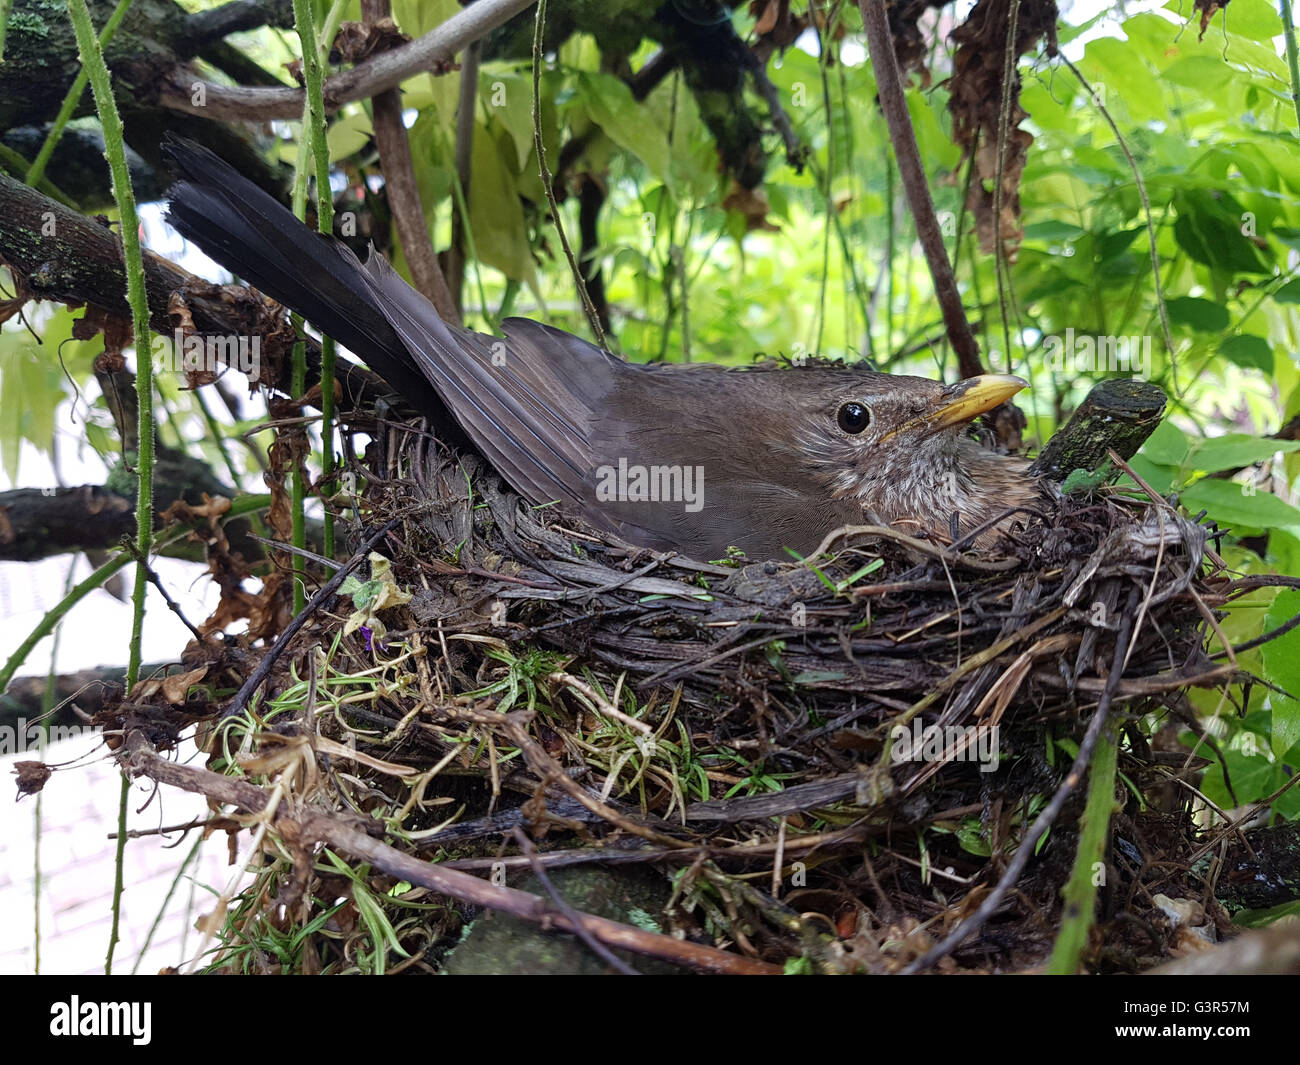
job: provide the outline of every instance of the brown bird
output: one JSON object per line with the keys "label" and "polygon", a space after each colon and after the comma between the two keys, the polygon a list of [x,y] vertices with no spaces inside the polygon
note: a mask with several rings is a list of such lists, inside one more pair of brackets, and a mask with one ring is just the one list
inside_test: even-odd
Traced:
{"label": "brown bird", "polygon": [[[841,525],[886,522],[916,535],[966,533],[1018,506],[1032,506],[1039,492],[1024,460],[990,453],[967,435],[970,421],[1026,387],[1017,376],[986,375],[951,384],[854,368],[732,369],[707,365],[643,365],[627,363],[571,334],[524,319],[506,319],[503,339],[450,325],[373,249],[365,265],[342,242],[313,233],[285,208],[203,147],[173,139],[166,146],[184,178],[169,191],[171,224],[216,261],[298,313],[365,360],[416,408],[432,413],[443,404],[478,449],[515,490],[536,505],[555,502],[594,525],[638,545],[717,560],[733,545],[754,558],[783,558],[786,547],[804,555]],[[1000,535],[996,525],[976,540],[986,546]]]}

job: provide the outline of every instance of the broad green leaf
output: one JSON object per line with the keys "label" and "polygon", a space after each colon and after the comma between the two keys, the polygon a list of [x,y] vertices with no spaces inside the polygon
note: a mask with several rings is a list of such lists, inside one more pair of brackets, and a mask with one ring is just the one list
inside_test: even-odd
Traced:
{"label": "broad green leaf", "polygon": [[1236,365],[1248,369],[1258,369],[1268,373],[1272,372],[1274,365],[1274,355],[1271,347],[1265,338],[1250,334],[1237,334],[1226,338],[1219,344],[1218,351]]}
{"label": "broad green leaf", "polygon": [[1259,250],[1242,231],[1244,213],[1236,203],[1222,193],[1212,190],[1195,189],[1175,196],[1178,216],[1174,224],[1174,235],[1179,245],[1194,261],[1231,273],[1268,273],[1271,268],[1264,262]]}
{"label": "broad green leaf", "polygon": [[[1272,709],[1271,746],[1273,753],[1281,760],[1300,740],[1300,625],[1285,634],[1263,645],[1262,652],[1265,679],[1287,692],[1287,696],[1272,691],[1268,698]],[[1280,592],[1265,617],[1265,632],[1276,629],[1300,614],[1300,591],[1288,589]]]}
{"label": "broad green leaf", "polygon": [[1024,229],[1024,236],[1027,241],[1036,240],[1052,243],[1058,243],[1075,240],[1082,236],[1086,231],[1080,227],[1066,222],[1050,219],[1040,221],[1026,225]]}
{"label": "broad green leaf", "polygon": [[1187,435],[1167,420],[1160,423],[1144,443],[1139,454],[1154,463],[1175,468],[1181,467],[1186,459],[1189,449],[1189,441]]}
{"label": "broad green leaf", "polygon": [[1128,229],[1102,234],[1098,239],[1096,252],[1098,261],[1107,262],[1129,249],[1137,237],[1145,232],[1145,226],[1135,226]]}
{"label": "broad green leaf", "polygon": [[1128,115],[1139,121],[1166,118],[1162,88],[1150,68],[1137,53],[1131,42],[1111,37],[1102,37],[1087,43],[1081,68],[1112,114]]}
{"label": "broad green leaf", "polygon": [[[1129,465],[1136,475],[1141,478],[1156,492],[1162,495],[1167,495],[1173,491],[1178,475],[1178,468],[1154,463],[1145,458],[1141,453],[1129,460]],[[1141,490],[1126,475],[1117,482],[1142,496]]]}
{"label": "broad green leaf", "polygon": [[49,453],[52,445],[55,423],[55,410],[64,397],[58,360],[53,346],[39,347],[23,333],[4,333],[0,346],[0,464],[11,483],[17,483],[21,442],[27,440],[42,452]]}
{"label": "broad green leaf", "polygon": [[1263,752],[1249,754],[1233,749],[1225,750],[1223,760],[1227,767],[1232,786],[1231,793],[1225,784],[1223,769],[1216,758],[1207,770],[1202,782],[1202,789],[1210,800],[1220,807],[1226,809],[1238,804],[1250,803],[1266,796],[1276,789],[1275,785],[1278,775],[1277,769]]}
{"label": "broad green leaf", "polygon": [[636,102],[628,85],[612,75],[583,72],[577,76],[578,90],[591,118],[615,143],[641,160],[657,178],[670,184],[672,180],[669,149],[666,130],[658,124],[650,113]]}
{"label": "broad green leaf", "polygon": [[1199,440],[1195,443],[1185,464],[1202,471],[1209,473],[1238,468],[1268,459],[1279,451],[1288,452],[1300,449],[1300,442],[1261,438],[1245,434],[1234,433]]}
{"label": "broad green leaf", "polygon": [[469,211],[475,247],[481,261],[502,271],[508,279],[535,284],[536,278],[526,224],[515,181],[514,148],[508,133],[502,129],[499,140],[480,125],[475,131],[469,198]]}
{"label": "broad green leaf", "polygon": [[1220,332],[1230,325],[1230,316],[1228,310],[1220,304],[1200,297],[1177,297],[1166,301],[1170,320],[1174,324],[1181,325],[1203,332]]}
{"label": "broad green leaf", "polygon": [[1230,35],[1238,36],[1261,42],[1271,42],[1273,38],[1281,35],[1283,30],[1278,11],[1275,5],[1263,0],[1232,0],[1231,10],[1227,12],[1227,25]]}
{"label": "broad green leaf", "polygon": [[1279,303],[1290,304],[1300,303],[1300,278],[1289,282],[1277,290],[1273,295],[1274,300]]}
{"label": "broad green leaf", "polygon": [[531,74],[526,77],[520,74],[486,69],[480,73],[479,93],[483,109],[494,121],[499,121],[509,133],[514,145],[517,161],[517,171],[521,172],[533,152],[534,142],[532,111],[532,87]]}
{"label": "broad green leaf", "polygon": [[1205,478],[1188,487],[1181,495],[1183,506],[1193,514],[1204,508],[1211,519],[1236,531],[1245,529],[1262,530],[1280,526],[1300,526],[1300,510],[1273,494],[1261,491],[1251,491],[1250,486],[1227,480]]}
{"label": "broad green leaf", "polygon": [[330,124],[327,129],[327,145],[331,162],[338,162],[350,157],[362,149],[368,142],[373,132],[371,117],[363,112],[346,116]]}
{"label": "broad green leaf", "polygon": [[392,0],[392,14],[399,27],[406,33],[413,37],[419,37],[441,24],[461,9],[457,0]]}
{"label": "broad green leaf", "polygon": [[1189,55],[1182,57],[1169,65],[1162,74],[1164,79],[1175,84],[1208,92],[1220,90],[1234,78],[1235,72],[1218,58],[1207,55]]}

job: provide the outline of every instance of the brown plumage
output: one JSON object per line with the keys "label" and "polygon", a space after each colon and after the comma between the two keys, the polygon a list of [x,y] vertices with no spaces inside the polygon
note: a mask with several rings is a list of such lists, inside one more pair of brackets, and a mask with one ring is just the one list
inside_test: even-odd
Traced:
{"label": "brown plumage", "polygon": [[[443,403],[474,444],[515,489],[536,505],[552,502],[634,543],[706,559],[721,558],[732,545],[755,558],[783,558],[785,547],[806,554],[839,525],[884,521],[918,535],[948,535],[955,516],[962,533],[1014,507],[1033,505],[1039,491],[1023,460],[989,453],[966,435],[970,421],[1025,386],[1018,378],[992,375],[951,384],[850,368],[754,369],[625,363],[575,336],[528,320],[508,319],[501,339],[450,325],[375,252],[365,265],[342,243],[314,234],[279,204],[203,148],[175,140],[167,148],[186,178],[170,191],[171,223],[211,257],[299,313],[364,359],[419,409]],[[995,529],[979,538],[986,545],[998,537]]]}

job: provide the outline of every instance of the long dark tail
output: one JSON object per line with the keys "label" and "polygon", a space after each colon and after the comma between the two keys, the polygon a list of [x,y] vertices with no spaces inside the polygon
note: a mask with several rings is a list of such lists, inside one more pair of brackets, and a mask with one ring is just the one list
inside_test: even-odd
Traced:
{"label": "long dark tail", "polygon": [[573,504],[598,525],[608,522],[593,506],[591,424],[603,409],[624,365],[582,339],[521,318],[506,321],[504,340],[450,325],[377,254],[365,265],[340,241],[313,233],[285,208],[205,148],[173,138],[164,147],[184,178],[170,190],[169,218],[176,229],[223,266],[292,309],[361,357],[417,408],[432,415],[448,409],[471,440],[516,490],[537,504],[559,499]]}
{"label": "long dark tail", "polygon": [[375,301],[362,264],[346,246],[333,238],[314,233],[274,199],[205,147],[177,138],[168,138],[163,148],[183,178],[169,190],[168,220],[174,228],[225,268],[299,314],[360,357],[417,408],[431,412],[441,406],[435,390],[414,363],[406,347]]}

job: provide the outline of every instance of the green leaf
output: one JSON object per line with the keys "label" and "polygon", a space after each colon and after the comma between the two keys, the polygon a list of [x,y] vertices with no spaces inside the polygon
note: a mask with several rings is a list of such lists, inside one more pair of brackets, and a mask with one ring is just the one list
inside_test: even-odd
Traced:
{"label": "green leaf", "polygon": [[1128,250],[1138,236],[1145,231],[1145,226],[1136,226],[1130,229],[1104,233],[1099,236],[1097,242],[1097,259],[1102,262],[1107,262]]}
{"label": "green leaf", "polygon": [[1235,531],[1268,529],[1277,526],[1300,526],[1300,510],[1271,493],[1259,491],[1251,492],[1249,486],[1226,480],[1206,478],[1193,484],[1182,493],[1181,500],[1185,508],[1193,514],[1204,508],[1212,520]]}
{"label": "green leaf", "polygon": [[335,162],[346,159],[360,151],[368,142],[373,132],[371,118],[363,112],[346,116],[330,124],[327,129],[326,138],[330,161]]}
{"label": "green leaf", "polygon": [[1171,323],[1185,326],[1201,332],[1220,332],[1228,328],[1231,316],[1225,307],[1210,300],[1198,297],[1178,297],[1167,301],[1167,307]]}
{"label": "green leaf", "polygon": [[1264,0],[1232,0],[1232,6],[1227,18],[1229,35],[1247,38],[1251,40],[1271,43],[1273,38],[1281,35],[1283,30],[1278,11],[1274,5]]}
{"label": "green leaf", "polygon": [[1227,767],[1233,790],[1228,790],[1224,780],[1223,769],[1216,760],[1207,770],[1202,781],[1202,790],[1211,801],[1223,808],[1230,808],[1238,804],[1246,804],[1264,797],[1274,791],[1277,772],[1273,764],[1263,753],[1247,754],[1233,748],[1224,752],[1224,762]]}
{"label": "green leaf", "polygon": [[657,124],[653,115],[636,102],[628,85],[613,75],[582,72],[577,77],[578,90],[592,120],[621,148],[637,157],[661,180],[670,185],[672,181],[670,154],[666,130]]}
{"label": "green leaf", "polygon": [[479,80],[479,91],[484,110],[496,121],[500,122],[508,132],[513,143],[517,161],[517,172],[522,172],[534,149],[534,136],[532,112],[532,88],[531,75],[483,70]]}
{"label": "green leaf", "polygon": [[[1174,489],[1175,482],[1179,480],[1178,468],[1152,463],[1139,454],[1129,460],[1129,465],[1135,474],[1142,479],[1156,492],[1161,495],[1169,495]],[[1133,491],[1142,498],[1146,498],[1145,494],[1127,475],[1123,475],[1117,482],[1120,487]]]}
{"label": "green leaf", "polygon": [[1163,74],[1164,79],[1175,84],[1200,90],[1204,92],[1220,91],[1230,83],[1236,75],[1234,71],[1217,56],[1203,55],[1186,55],[1176,60],[1167,67]]}
{"label": "green leaf", "polygon": [[457,0],[393,0],[391,7],[393,18],[401,29],[412,37],[419,37],[441,24],[460,10]]}
{"label": "green leaf", "polygon": [[1262,258],[1259,249],[1242,233],[1242,217],[1244,213],[1234,200],[1220,190],[1197,189],[1189,192],[1180,192],[1174,197],[1178,215],[1174,225],[1174,236],[1180,247],[1195,261],[1229,273],[1268,273],[1272,269]]}
{"label": "green leaf", "polygon": [[1047,243],[1060,243],[1076,240],[1086,232],[1082,227],[1065,222],[1051,219],[1046,219],[1041,221],[1029,224],[1024,227],[1024,236],[1026,241],[1038,240]]}
{"label": "green leaf", "polygon": [[473,146],[469,211],[475,247],[481,261],[501,271],[510,279],[536,285],[535,265],[532,258],[526,223],[516,185],[514,161],[515,150],[508,132],[502,129],[497,137],[480,125],[476,129]]}
{"label": "green leaf", "polygon": [[49,453],[52,446],[55,424],[55,410],[64,397],[58,360],[21,334],[5,334],[0,350],[0,462],[10,482],[17,482],[21,441],[26,440],[42,452]]}
{"label": "green leaf", "polygon": [[1274,300],[1279,303],[1290,304],[1300,303],[1300,279],[1295,279],[1282,286],[1273,295]]}
{"label": "green leaf", "polygon": [[1167,420],[1160,423],[1141,447],[1139,454],[1155,464],[1177,468],[1182,466],[1189,451],[1189,439],[1183,432]]}
{"label": "green leaf", "polygon": [[[1280,760],[1300,741],[1300,625],[1281,636],[1264,644],[1261,653],[1265,679],[1290,694],[1270,693],[1269,699],[1272,710],[1271,747],[1275,756]],[[1274,600],[1266,616],[1265,631],[1273,631],[1300,614],[1300,591],[1287,589],[1281,592]]]}
{"label": "green leaf", "polygon": [[[1271,231],[1273,236],[1293,250],[1300,250],[1300,229],[1287,226],[1275,226]],[[1293,302],[1300,300],[1300,287],[1296,288],[1296,298]]]}
{"label": "green leaf", "polygon": [[1236,334],[1225,339],[1218,345],[1218,352],[1230,360],[1233,364],[1246,369],[1257,369],[1270,374],[1274,368],[1274,355],[1271,347],[1266,339],[1252,334]]}
{"label": "green leaf", "polygon": [[1269,926],[1283,917],[1293,916],[1300,917],[1300,898],[1265,909],[1248,909],[1240,911],[1232,916],[1233,924],[1245,928],[1261,928]]}
{"label": "green leaf", "polygon": [[1288,452],[1300,449],[1300,442],[1257,437],[1246,434],[1234,433],[1196,441],[1185,464],[1208,473],[1240,468],[1270,458],[1279,451]]}

